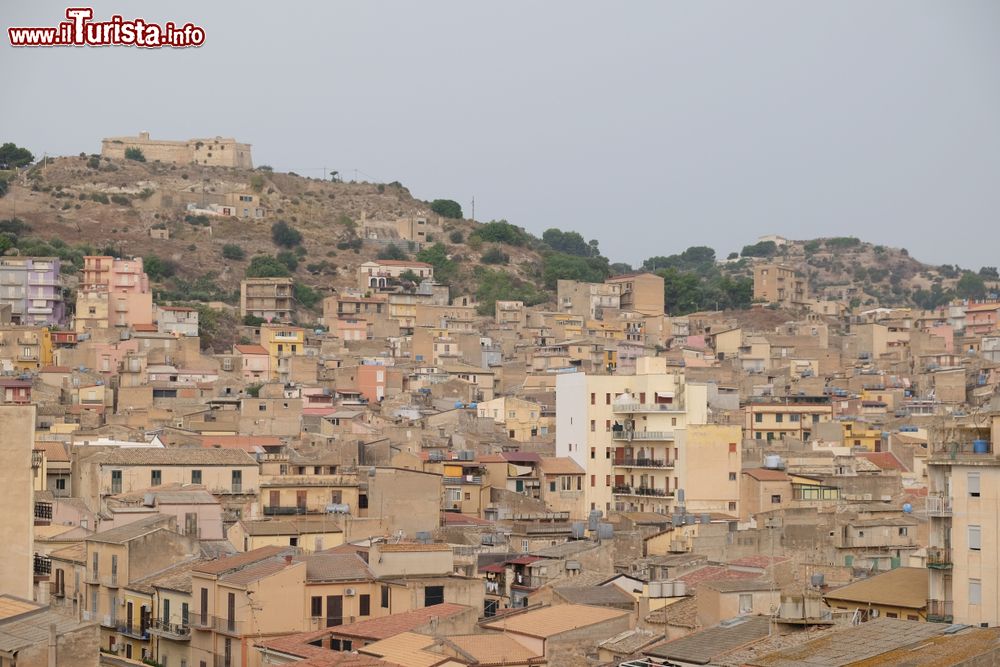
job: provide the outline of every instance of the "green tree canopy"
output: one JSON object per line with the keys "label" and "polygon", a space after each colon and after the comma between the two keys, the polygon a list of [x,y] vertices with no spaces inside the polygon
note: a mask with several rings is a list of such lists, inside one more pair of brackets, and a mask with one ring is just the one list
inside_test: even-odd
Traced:
{"label": "green tree canopy", "polygon": [[286,265],[273,256],[267,255],[256,255],[251,260],[246,270],[246,277],[250,278],[257,277],[285,277],[290,275],[290,271]]}
{"label": "green tree canopy", "polygon": [[454,278],[458,268],[457,262],[449,258],[446,246],[439,242],[431,246],[426,247],[419,252],[415,258],[419,261],[433,265],[435,272],[435,279],[442,283],[449,284]]}
{"label": "green tree canopy", "polygon": [[445,199],[437,199],[431,202],[430,207],[433,212],[445,218],[458,219],[463,218],[461,205],[456,201]]}
{"label": "green tree canopy", "polygon": [[558,252],[583,257],[594,257],[600,254],[596,240],[589,243],[578,232],[572,231],[565,232],[556,228],[549,228],[543,234],[542,239],[549,247]]}
{"label": "green tree canopy", "polygon": [[34,157],[30,151],[11,142],[0,145],[0,169],[9,169],[22,167],[34,162]]}
{"label": "green tree canopy", "polygon": [[273,224],[271,228],[272,239],[275,244],[282,247],[291,248],[301,244],[302,240],[302,236],[300,232],[293,228],[286,221],[278,221]]}
{"label": "green tree canopy", "polygon": [[377,258],[381,260],[406,260],[408,257],[405,251],[393,243],[390,243],[378,252]]}
{"label": "green tree canopy", "polygon": [[505,220],[487,222],[477,227],[470,235],[470,239],[474,238],[486,242],[503,243],[514,246],[525,246],[529,244],[532,237],[523,229],[509,223]]}
{"label": "green tree canopy", "polygon": [[965,272],[958,281],[956,285],[956,293],[960,298],[969,299],[981,299],[985,297],[986,293],[986,289],[983,278],[979,275],[971,272]]}

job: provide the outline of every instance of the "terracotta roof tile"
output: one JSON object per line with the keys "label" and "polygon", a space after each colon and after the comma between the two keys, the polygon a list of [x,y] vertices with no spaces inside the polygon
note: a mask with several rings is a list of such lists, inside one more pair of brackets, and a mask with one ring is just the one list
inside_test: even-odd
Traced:
{"label": "terracotta roof tile", "polygon": [[192,568],[192,572],[214,575],[219,575],[280,554],[292,551],[287,547],[274,545],[262,547],[251,551],[205,563]]}
{"label": "terracotta roof tile", "polygon": [[370,619],[340,626],[335,629],[335,635],[376,640],[383,639],[404,632],[411,631],[428,623],[434,618],[447,618],[467,612],[474,608],[467,606],[448,602],[383,617]]}

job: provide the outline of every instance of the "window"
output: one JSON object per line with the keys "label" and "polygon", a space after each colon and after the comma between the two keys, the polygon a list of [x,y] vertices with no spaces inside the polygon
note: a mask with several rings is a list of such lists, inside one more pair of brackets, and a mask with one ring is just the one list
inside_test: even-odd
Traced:
{"label": "window", "polygon": [[590,479],[590,486],[592,487],[596,487],[596,475],[591,474]]}
{"label": "window", "polygon": [[111,470],[111,493],[122,493],[122,470]]}
{"label": "window", "polygon": [[238,470],[233,470],[231,474],[231,479],[232,491],[235,493],[242,493],[242,471]]}
{"label": "window", "polygon": [[201,616],[200,623],[203,627],[208,625],[208,588],[201,588],[200,602],[201,604]]}
{"label": "window", "polygon": [[898,618],[898,614],[894,612],[887,612],[886,615],[887,618]]}
{"label": "window", "polygon": [[390,590],[388,585],[382,585],[380,591],[380,607],[387,610],[390,606]]}
{"label": "window", "polygon": [[975,579],[969,579],[969,590],[968,601],[970,605],[977,605],[981,604],[981,580]]}
{"label": "window", "polygon": [[322,596],[311,596],[311,608],[310,613],[311,617],[317,618],[322,616]]}
{"label": "window", "polygon": [[326,598],[326,627],[331,627],[338,626],[343,624],[343,595],[328,595]]}
{"label": "window", "polygon": [[161,485],[162,481],[161,470],[151,470],[151,486],[157,486]]}
{"label": "window", "polygon": [[784,415],[781,413],[776,413],[775,416],[775,422],[778,423],[782,423]]}
{"label": "window", "polygon": [[191,483],[199,485],[202,484],[202,470],[191,470]]}
{"label": "window", "polygon": [[424,591],[424,606],[426,607],[443,603],[444,601],[444,586],[440,585],[436,585],[434,586],[425,586]]}
{"label": "window", "polygon": [[763,414],[761,413],[757,413],[754,415],[754,419],[755,423],[762,423],[763,421]]}
{"label": "window", "polygon": [[596,420],[590,420],[590,431],[595,433],[596,429]]}
{"label": "window", "polygon": [[738,452],[737,451],[737,443],[729,443],[729,453],[733,454]]}
{"label": "window", "polygon": [[611,420],[609,419],[610,420],[606,420],[605,429],[606,432],[611,432]]}
{"label": "window", "polygon": [[741,593],[739,596],[739,614],[746,614],[751,613],[753,609],[752,598],[752,594],[748,593]]}
{"label": "window", "polygon": [[595,406],[596,402],[596,394],[592,392],[590,395],[590,404]]}
{"label": "window", "polygon": [[789,415],[789,421],[795,423],[801,422],[800,421],[800,415],[796,413],[793,413]]}
{"label": "window", "polygon": [[189,604],[185,601],[182,605],[181,621],[184,626],[187,626],[189,623]]}
{"label": "window", "polygon": [[781,502],[781,495],[779,494],[773,494],[775,495],[771,495],[771,503],[774,504],[780,504]]}
{"label": "window", "polygon": [[359,616],[370,616],[370,594],[362,594],[359,598]]}
{"label": "window", "polygon": [[908,527],[900,527],[898,531],[899,536],[907,536],[908,534]]}
{"label": "window", "polygon": [[737,503],[735,501],[731,501],[728,503],[728,507],[729,511],[736,511],[737,507]]}
{"label": "window", "polygon": [[611,395],[610,393],[606,393],[606,405],[610,405],[611,403]]}
{"label": "window", "polygon": [[596,448],[591,446],[590,451],[590,458],[595,460],[596,456]]}
{"label": "window", "polygon": [[977,551],[981,550],[981,528],[977,525],[970,525],[968,528],[968,539],[969,549]]}
{"label": "window", "polygon": [[819,421],[819,414],[815,414],[813,415],[812,416],[812,422],[814,423],[818,423]]}
{"label": "window", "polygon": [[737,476],[735,472],[730,472],[729,475],[729,481],[735,481],[737,480]]}
{"label": "window", "polygon": [[967,480],[968,492],[970,497],[980,497],[980,472],[969,472],[967,476]]}

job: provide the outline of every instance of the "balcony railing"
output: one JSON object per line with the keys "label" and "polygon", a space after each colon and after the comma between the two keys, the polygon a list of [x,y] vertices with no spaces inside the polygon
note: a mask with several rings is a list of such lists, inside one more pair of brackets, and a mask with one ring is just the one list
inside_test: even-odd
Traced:
{"label": "balcony railing", "polygon": [[650,441],[668,441],[674,439],[674,431],[637,431],[620,429],[622,430],[613,430],[613,440],[620,441],[633,441],[637,440]]}
{"label": "balcony railing", "polygon": [[480,485],[482,484],[482,476],[476,475],[467,475],[459,477],[443,477],[443,483],[446,485],[457,485],[461,484]]}
{"label": "balcony railing", "polygon": [[613,495],[649,496],[652,497],[672,497],[674,494],[663,489],[657,489],[649,487],[635,486],[613,486]]}
{"label": "balcony railing", "polygon": [[135,639],[144,640],[149,640],[149,629],[135,624],[130,625],[119,621],[117,628],[118,633]]}
{"label": "balcony railing", "polygon": [[34,503],[34,519],[36,524],[41,523],[50,523],[53,517],[53,504],[49,502],[39,501]]}
{"label": "balcony railing", "polygon": [[927,552],[927,567],[937,569],[950,569],[952,566],[952,549],[943,547],[928,547]]}
{"label": "balcony railing", "polygon": [[641,413],[678,412],[683,412],[685,407],[680,403],[658,404],[647,404],[636,402],[612,402],[613,412],[618,414]]}
{"label": "balcony railing", "polygon": [[942,494],[928,495],[926,501],[926,509],[929,516],[944,517],[952,516],[952,502],[951,497]]}
{"label": "balcony railing", "polygon": [[186,624],[171,623],[162,619],[153,619],[149,628],[149,632],[156,635],[176,640],[190,640],[191,628]]}
{"label": "balcony railing", "polygon": [[614,465],[621,467],[639,467],[662,468],[674,468],[674,462],[670,460],[655,459],[649,458],[623,458],[625,459],[615,461]]}
{"label": "balcony railing", "polygon": [[265,506],[262,513],[266,516],[295,515],[302,515],[306,514],[306,508],[298,506]]}
{"label": "balcony railing", "polygon": [[39,577],[47,577],[51,575],[51,560],[49,557],[37,554],[34,554],[33,559],[33,566],[34,576]]}
{"label": "balcony railing", "polygon": [[932,622],[953,623],[953,601],[931,600],[927,600],[927,611],[926,615],[927,621]]}

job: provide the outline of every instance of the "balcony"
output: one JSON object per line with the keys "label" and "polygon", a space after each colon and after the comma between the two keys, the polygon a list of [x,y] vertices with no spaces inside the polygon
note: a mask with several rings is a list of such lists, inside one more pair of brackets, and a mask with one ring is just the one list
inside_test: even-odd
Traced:
{"label": "balcony", "polygon": [[927,607],[926,618],[928,622],[953,623],[953,601],[931,600],[927,600]]}
{"label": "balcony", "polygon": [[33,559],[33,573],[36,578],[47,579],[51,576],[51,560],[49,557],[37,554],[34,554]]}
{"label": "balcony", "polygon": [[130,624],[119,622],[117,625],[117,632],[122,635],[135,639],[146,641],[149,639],[149,630],[138,625]]}
{"label": "balcony", "polygon": [[928,547],[927,552],[927,567],[935,569],[952,569],[952,549],[943,547]]}
{"label": "balcony", "polygon": [[191,639],[191,628],[185,623],[170,623],[160,618],[156,618],[151,621],[149,627],[149,634],[177,641],[186,641]]}
{"label": "balcony", "polygon": [[952,502],[951,497],[941,494],[927,495],[926,502],[926,509],[928,516],[937,517],[950,517],[952,514]]}
{"label": "balcony", "polygon": [[464,475],[460,477],[451,477],[447,476],[443,477],[443,485],[459,485],[463,484],[476,485],[482,485],[482,476],[476,475]]}
{"label": "balcony", "polygon": [[647,404],[635,402],[612,402],[613,413],[620,414],[649,413],[668,413],[672,412],[679,413],[684,412],[684,407],[682,403]]}
{"label": "balcony", "polygon": [[613,430],[613,440],[618,441],[670,441],[674,440],[674,431],[638,431],[621,429],[619,430]]}
{"label": "balcony", "polygon": [[614,466],[618,467],[637,468],[661,468],[665,469],[674,467],[674,461],[648,458],[625,458],[614,462]]}
{"label": "balcony", "polygon": [[307,513],[306,507],[295,506],[265,506],[262,513],[266,516],[303,515]]}
{"label": "balcony", "polygon": [[657,497],[668,498],[672,498],[674,494],[666,490],[640,486],[630,487],[632,486],[614,486],[612,490],[614,495],[639,496]]}
{"label": "balcony", "polygon": [[112,615],[106,615],[100,618],[100,624],[104,627],[117,631],[118,627],[118,620],[116,616]]}

